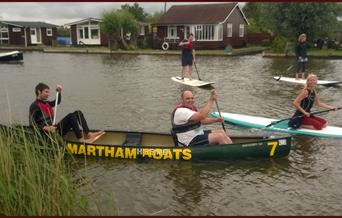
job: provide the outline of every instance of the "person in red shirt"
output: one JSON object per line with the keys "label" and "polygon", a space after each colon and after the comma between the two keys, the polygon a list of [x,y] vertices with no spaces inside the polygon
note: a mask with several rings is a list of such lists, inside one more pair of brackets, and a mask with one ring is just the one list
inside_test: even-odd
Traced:
{"label": "person in red shirt", "polygon": [[188,67],[189,80],[190,79],[192,79],[192,66],[195,61],[195,50],[193,47],[193,35],[192,33],[188,36],[188,40],[183,41],[179,43],[179,47],[180,45],[182,48],[181,64],[182,64],[181,74],[181,78],[184,79],[186,68]]}
{"label": "person in red shirt", "polygon": [[[29,122],[30,126],[38,129],[44,133],[49,133],[57,131],[60,135],[64,136],[68,131],[72,130],[80,141],[84,143],[92,143],[99,137],[105,133],[104,131],[90,132],[86,121],[82,112],[78,110],[65,116],[60,122],[54,125],[53,122],[54,114],[53,107],[55,106],[56,100],[52,101],[49,101],[48,98],[50,94],[49,90],[49,86],[43,83],[40,83],[35,87],[36,99],[31,105],[29,111]],[[59,96],[57,100],[57,104],[60,104],[61,100],[62,85],[56,85],[56,91],[59,92]],[[80,129],[80,125],[81,126],[83,130]]]}

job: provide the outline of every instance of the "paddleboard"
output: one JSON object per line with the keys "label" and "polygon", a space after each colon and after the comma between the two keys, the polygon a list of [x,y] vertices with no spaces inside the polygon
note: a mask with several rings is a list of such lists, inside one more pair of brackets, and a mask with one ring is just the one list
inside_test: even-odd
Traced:
{"label": "paddleboard", "polygon": [[[266,126],[279,120],[278,119],[274,119],[261,117],[253,116],[238,114],[231,113],[221,112],[221,116],[223,117],[225,122],[252,128],[256,128],[271,131],[275,131],[288,133],[293,134],[299,134],[311,136],[323,137],[327,137],[342,138],[342,128],[334,126],[328,126],[321,130],[314,130],[301,128],[297,129],[292,129],[288,127],[288,120],[283,121],[271,126],[267,127]],[[214,117],[219,117],[219,112],[214,112],[210,114]]]}
{"label": "paddleboard", "polygon": [[[306,84],[306,79],[298,79],[287,77],[279,76],[275,76],[272,78],[278,81],[282,81],[291,83],[302,84]],[[330,81],[322,80],[318,80],[317,83],[319,85],[335,85],[341,83],[342,83],[342,81]]]}
{"label": "paddleboard", "polygon": [[182,81],[182,78],[178,76],[170,78],[174,81],[178,82],[185,85],[193,86],[197,87],[204,86],[212,84],[216,83],[215,82],[201,81],[203,80],[192,79],[190,79],[185,77]]}

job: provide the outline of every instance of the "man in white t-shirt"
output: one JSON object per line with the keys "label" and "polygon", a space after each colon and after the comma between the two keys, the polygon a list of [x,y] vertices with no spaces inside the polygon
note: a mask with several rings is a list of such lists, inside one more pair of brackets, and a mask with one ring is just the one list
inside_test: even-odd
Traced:
{"label": "man in white t-shirt", "polygon": [[192,92],[188,90],[182,92],[181,97],[181,104],[177,105],[173,112],[172,117],[173,132],[177,135],[178,142],[183,145],[188,146],[203,144],[230,144],[233,142],[231,140],[222,129],[216,129],[207,131],[203,131],[201,124],[209,124],[217,122],[223,122],[223,118],[211,118],[207,117],[210,110],[213,104],[217,97],[216,92],[212,90],[210,98],[207,103],[202,109],[198,111],[194,104],[194,98]]}

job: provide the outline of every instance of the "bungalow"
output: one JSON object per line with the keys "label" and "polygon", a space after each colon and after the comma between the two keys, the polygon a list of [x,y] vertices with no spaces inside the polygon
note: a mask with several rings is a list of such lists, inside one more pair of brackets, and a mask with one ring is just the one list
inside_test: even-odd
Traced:
{"label": "bungalow", "polygon": [[[101,19],[95,18],[88,18],[81,20],[66,24],[66,26],[70,26],[71,35],[71,41],[72,45],[95,45],[108,46],[108,39],[109,39],[108,35],[101,32],[100,23],[101,23]],[[139,23],[140,32],[138,38],[147,34],[148,34],[148,24],[143,23]],[[130,35],[127,35],[126,38],[128,40],[130,39]]]}
{"label": "bungalow", "polygon": [[173,6],[153,25],[153,48],[162,48],[165,50],[169,48],[177,48],[178,43],[182,40],[187,37],[188,34],[193,33],[197,48],[206,49],[221,49],[227,46],[238,47],[243,47],[246,43],[246,35],[248,22],[238,3],[221,3],[217,4],[180,5]]}
{"label": "bungalow", "polygon": [[71,41],[72,45],[108,45],[108,36],[105,35],[107,34],[101,34],[100,28],[100,24],[101,20],[96,18],[88,18],[66,24],[66,26],[70,26],[71,35],[70,33]]}
{"label": "bungalow", "polygon": [[16,45],[20,46],[39,45],[41,44],[46,45],[52,45],[55,40],[56,42],[57,36],[57,25],[55,25],[43,22],[18,21],[8,21],[0,20],[0,45]]}

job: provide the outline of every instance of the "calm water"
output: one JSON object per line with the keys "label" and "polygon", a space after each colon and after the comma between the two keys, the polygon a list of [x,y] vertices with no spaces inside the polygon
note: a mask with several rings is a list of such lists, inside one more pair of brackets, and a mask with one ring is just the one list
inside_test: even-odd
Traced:
{"label": "calm water", "polygon": [[[334,139],[296,137],[290,154],[287,158],[272,160],[244,160],[220,162],[205,162],[139,161],[86,158],[77,158],[74,173],[74,178],[78,185],[81,193],[88,197],[95,214],[110,215],[296,215],[342,215],[342,140]],[[46,82],[52,89],[51,98],[54,99],[54,87],[57,82],[63,85],[62,104],[58,107],[57,120],[75,109],[82,109],[92,129],[140,130],[166,132],[170,130],[170,112],[179,99],[179,94],[182,87],[169,78],[180,73],[179,56],[120,55],[50,54],[35,52],[25,52],[23,64],[0,64],[0,123],[19,123],[28,124],[28,107],[34,99],[34,87],[39,82]],[[238,57],[197,57],[197,68],[202,79],[216,82],[215,86],[219,97],[218,101],[221,111],[276,118],[285,118],[292,115],[294,108],[290,105],[302,86],[276,82],[271,76],[281,74],[293,77],[295,66],[289,72],[283,73],[294,63],[293,59],[274,59],[264,58],[260,55]],[[342,80],[342,60],[327,60],[311,59],[309,68],[317,73],[320,79],[331,80]],[[342,86],[318,88],[322,101],[338,106],[342,105],[341,94]],[[273,134],[258,130],[228,126],[229,133],[238,135]],[[337,111],[324,115],[331,125],[342,126],[342,111]],[[194,88],[195,102],[201,107],[209,97],[208,91]],[[220,125],[211,125],[210,128],[220,128]]]}

